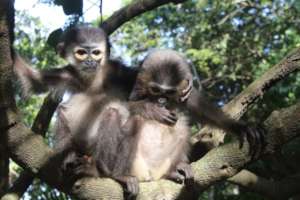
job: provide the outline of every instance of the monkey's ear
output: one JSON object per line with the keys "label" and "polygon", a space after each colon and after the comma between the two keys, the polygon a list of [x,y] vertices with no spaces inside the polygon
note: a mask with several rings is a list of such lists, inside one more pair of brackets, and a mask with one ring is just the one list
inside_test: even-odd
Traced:
{"label": "monkey's ear", "polygon": [[138,92],[135,90],[134,90],[130,93],[129,100],[132,101],[137,101],[139,98]]}
{"label": "monkey's ear", "polygon": [[144,98],[145,97],[144,92],[142,88],[138,86],[138,84],[136,83],[131,92],[129,98],[129,100],[134,101],[140,100]]}
{"label": "monkey's ear", "polygon": [[65,43],[63,42],[59,42],[56,47],[56,51],[61,57],[65,57]]}

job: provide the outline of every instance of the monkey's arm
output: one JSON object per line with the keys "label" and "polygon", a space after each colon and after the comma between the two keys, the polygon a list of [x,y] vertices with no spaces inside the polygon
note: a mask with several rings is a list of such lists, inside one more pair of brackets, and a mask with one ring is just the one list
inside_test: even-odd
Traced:
{"label": "monkey's arm", "polygon": [[66,66],[62,68],[43,70],[38,70],[34,69],[27,64],[21,57],[17,55],[15,58],[14,69],[14,70],[18,77],[20,81],[26,95],[30,93],[31,91],[35,93],[40,93],[45,92],[51,88],[56,88],[62,86],[74,85],[75,86],[79,84],[78,80],[75,77],[72,73],[70,66]]}
{"label": "monkey's arm", "polygon": [[193,89],[186,103],[186,107],[191,114],[194,118],[200,121],[216,127],[222,129],[226,132],[238,136],[241,145],[243,144],[244,136],[247,138],[252,148],[258,144],[262,143],[263,139],[263,131],[253,127],[247,125],[246,123],[232,119],[228,116],[219,108],[214,105],[195,89]]}

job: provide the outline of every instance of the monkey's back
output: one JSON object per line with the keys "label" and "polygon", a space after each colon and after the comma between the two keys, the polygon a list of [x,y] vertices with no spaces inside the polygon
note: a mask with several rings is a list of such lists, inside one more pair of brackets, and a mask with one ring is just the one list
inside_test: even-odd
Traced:
{"label": "monkey's back", "polygon": [[188,149],[189,133],[189,129],[186,117],[180,116],[178,120],[174,126],[169,126],[153,120],[144,120],[139,130],[138,135],[135,158],[134,157],[131,173],[131,175],[135,176],[141,181],[150,181],[157,180],[167,175],[170,170],[176,165],[180,158],[181,154],[187,154]]}

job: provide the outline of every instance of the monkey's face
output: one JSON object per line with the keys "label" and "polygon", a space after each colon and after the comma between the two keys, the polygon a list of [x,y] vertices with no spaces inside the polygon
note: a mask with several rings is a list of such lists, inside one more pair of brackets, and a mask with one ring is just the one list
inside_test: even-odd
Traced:
{"label": "monkey's face", "polygon": [[188,87],[189,81],[184,79],[185,80],[182,80],[176,84],[175,85],[167,82],[162,83],[150,81],[147,85],[147,93],[149,98],[154,100],[161,104],[175,103],[179,103],[180,102],[180,98],[182,95],[183,90]]}
{"label": "monkey's face", "polygon": [[84,71],[94,71],[99,67],[105,64],[107,55],[106,54],[106,47],[103,45],[97,45],[93,44],[95,45],[77,45],[72,48],[72,51],[70,51],[68,56],[67,59],[69,63],[76,67],[78,69]]}
{"label": "monkey's face", "polygon": [[94,72],[97,68],[106,64],[109,53],[109,48],[108,39],[105,33],[102,29],[90,27],[75,27],[66,31],[62,39],[62,42],[58,43],[57,50],[61,57],[65,59],[72,65],[77,69],[81,71],[90,71]]}

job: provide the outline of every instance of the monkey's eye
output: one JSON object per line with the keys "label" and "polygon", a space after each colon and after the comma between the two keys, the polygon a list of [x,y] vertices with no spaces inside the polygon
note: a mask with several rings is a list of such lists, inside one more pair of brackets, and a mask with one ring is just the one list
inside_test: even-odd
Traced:
{"label": "monkey's eye", "polygon": [[76,54],[83,55],[88,53],[84,50],[82,49],[81,49],[79,50],[78,51],[77,49]]}
{"label": "monkey's eye", "polygon": [[174,95],[176,92],[176,90],[172,89],[168,90],[166,90],[165,93],[167,95]]}
{"label": "monkey's eye", "polygon": [[99,50],[95,50],[91,52],[93,53],[91,54],[98,55],[102,52]]}
{"label": "monkey's eye", "polygon": [[84,49],[78,49],[76,50],[75,51],[75,58],[81,61],[86,59],[88,56],[88,54],[86,50]]}
{"label": "monkey's eye", "polygon": [[91,56],[94,60],[100,60],[102,57],[101,51],[97,49],[95,50],[93,50]]}
{"label": "monkey's eye", "polygon": [[153,95],[157,95],[161,93],[160,88],[156,87],[157,86],[152,86],[151,88],[150,86],[150,91]]}

